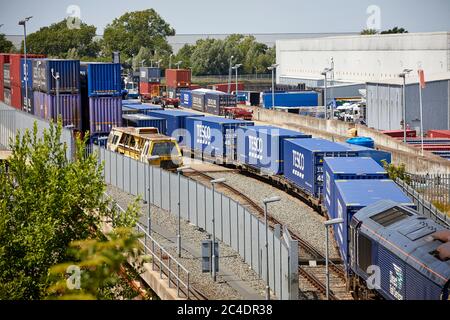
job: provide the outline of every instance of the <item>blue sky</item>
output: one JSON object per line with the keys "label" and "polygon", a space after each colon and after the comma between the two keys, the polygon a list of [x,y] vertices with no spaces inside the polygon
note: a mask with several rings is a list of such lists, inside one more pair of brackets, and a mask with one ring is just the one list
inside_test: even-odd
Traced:
{"label": "blue sky", "polygon": [[278,0],[274,1],[258,0],[126,0],[119,1],[94,0],[1,0],[0,5],[0,24],[4,24],[0,32],[10,35],[21,34],[22,30],[16,23],[19,19],[29,15],[35,16],[29,24],[30,31],[35,31],[41,27],[61,20],[67,16],[66,10],[71,4],[80,7],[82,20],[99,28],[97,33],[101,34],[106,24],[125,12],[153,8],[181,34],[214,33],[274,33],[329,32],[355,32],[365,28],[368,17],[366,11],[369,5],[377,5],[380,9],[382,30],[398,25],[404,27],[411,32],[450,31],[450,0],[444,0],[305,0]]}

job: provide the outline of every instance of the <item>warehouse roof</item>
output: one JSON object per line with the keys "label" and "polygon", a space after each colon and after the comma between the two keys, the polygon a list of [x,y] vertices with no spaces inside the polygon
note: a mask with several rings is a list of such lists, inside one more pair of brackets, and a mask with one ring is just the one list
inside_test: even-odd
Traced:
{"label": "warehouse roof", "polygon": [[[450,80],[450,72],[447,72],[438,74],[434,74],[427,76],[426,71],[425,69],[425,82],[446,81]],[[366,83],[368,84],[383,84],[398,85],[402,85],[403,83],[403,79],[399,77],[395,78],[393,78],[382,80],[374,81],[370,81]],[[418,84],[418,77],[416,72],[418,71],[414,70],[406,78],[406,84],[409,85],[414,84]]]}

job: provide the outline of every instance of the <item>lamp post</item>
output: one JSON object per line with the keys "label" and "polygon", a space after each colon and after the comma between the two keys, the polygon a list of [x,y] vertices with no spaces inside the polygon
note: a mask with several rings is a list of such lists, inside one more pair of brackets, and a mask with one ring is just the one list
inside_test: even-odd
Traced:
{"label": "lamp post", "polygon": [[[148,215],[147,219],[148,225],[148,233],[150,237],[151,235],[151,229],[152,231],[151,222],[151,190],[150,186],[151,184],[150,175],[150,171],[151,165],[149,164],[148,169],[148,184],[149,182],[148,189]],[[161,159],[160,158],[160,156],[148,156],[147,159],[150,164],[150,162]]]}
{"label": "lamp post", "polygon": [[212,226],[213,230],[212,235],[212,267],[213,281],[216,282],[216,263],[215,258],[216,260],[215,249],[215,243],[216,239],[215,234],[215,185],[217,184],[226,182],[226,178],[219,178],[221,179],[217,179],[210,181],[212,185],[212,195],[213,199],[212,206]]}
{"label": "lamp post", "polygon": [[270,300],[270,291],[269,272],[269,259],[268,238],[268,214],[267,205],[270,203],[277,202],[281,200],[281,198],[277,196],[272,197],[264,199],[263,201],[265,208],[265,241],[266,261],[266,300]]}
{"label": "lamp post", "polygon": [[171,69],[172,65],[172,58],[173,54],[170,54],[169,59],[169,69]]}
{"label": "lamp post", "polygon": [[243,65],[241,64],[237,64],[231,68],[236,71],[236,91],[235,93],[237,98],[238,92],[238,69]]}
{"label": "lamp post", "polygon": [[[25,99],[27,105],[28,103],[28,72],[27,55],[26,38],[27,40],[26,29],[26,22],[28,22],[32,17],[33,16],[29,16],[24,19],[19,21],[17,25],[22,25],[24,28],[24,71],[25,91]],[[30,110],[31,112],[31,108],[29,108]],[[27,112],[29,112],[28,109]]]}
{"label": "lamp post", "polygon": [[158,67],[159,69],[160,67],[160,65],[162,61],[162,59],[161,59],[156,62],[156,63]]}
{"label": "lamp post", "polygon": [[187,166],[183,167],[177,168],[178,178],[178,224],[177,233],[178,253],[178,257],[181,257],[182,246],[181,245],[181,173],[185,170],[190,169],[190,166]]}
{"label": "lamp post", "polygon": [[329,226],[332,226],[337,224],[341,224],[345,221],[341,218],[338,218],[330,220],[324,222],[326,235],[326,299],[329,300],[330,283],[329,266]]}
{"label": "lamp post", "polygon": [[231,56],[229,60],[229,71],[228,88],[227,93],[229,94],[231,89],[231,85],[232,69],[232,61],[234,57],[235,56]]}
{"label": "lamp post", "polygon": [[177,69],[180,69],[180,65],[181,65],[183,61],[179,61],[175,64],[177,67]]}
{"label": "lamp post", "polygon": [[406,75],[410,73],[413,70],[411,69],[404,69],[402,73],[399,74],[399,77],[403,78],[402,96],[403,108],[403,129],[404,137],[403,142],[406,143]]}
{"label": "lamp post", "polygon": [[324,76],[324,98],[325,116],[325,120],[329,119],[328,118],[328,114],[327,99],[327,76],[328,72],[334,71],[333,70],[333,68],[325,68],[321,74],[322,75]]}
{"label": "lamp post", "polygon": [[272,109],[274,109],[275,105],[275,95],[274,90],[275,92],[275,86],[274,75],[276,68],[280,65],[278,64],[273,64],[272,66],[268,67],[268,71],[269,69],[272,73]]}
{"label": "lamp post", "polygon": [[56,110],[57,108],[56,115],[56,123],[58,120],[58,118],[60,114],[59,92],[60,82],[60,76],[59,72],[57,72],[55,73],[53,68],[51,69],[51,73],[52,77],[56,80]]}

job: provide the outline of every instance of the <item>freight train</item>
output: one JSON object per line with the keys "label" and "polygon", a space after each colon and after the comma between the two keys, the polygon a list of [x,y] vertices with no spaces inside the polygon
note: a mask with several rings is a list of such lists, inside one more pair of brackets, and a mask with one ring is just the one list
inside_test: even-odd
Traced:
{"label": "freight train", "polygon": [[[180,139],[184,152],[227,165],[232,165],[282,186],[289,191],[294,191],[304,199],[312,203],[329,218],[341,217],[345,223],[335,226],[333,232],[343,263],[349,289],[355,298],[414,299],[448,299],[450,276],[450,230],[419,214],[414,203],[388,176],[386,170],[379,164],[392,161],[389,153],[369,148],[315,138],[300,132],[269,126],[256,126],[251,122],[207,116],[186,116],[186,112],[180,113],[180,117],[175,116],[178,111],[172,111],[168,118],[172,137]],[[168,111],[157,111],[159,115]]]}

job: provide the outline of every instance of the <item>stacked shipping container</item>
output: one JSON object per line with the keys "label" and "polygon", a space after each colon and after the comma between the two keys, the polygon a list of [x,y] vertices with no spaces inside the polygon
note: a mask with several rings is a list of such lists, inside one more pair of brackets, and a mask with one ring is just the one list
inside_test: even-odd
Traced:
{"label": "stacked shipping container", "polygon": [[121,69],[120,64],[110,63],[83,63],[81,67],[81,86],[83,121],[83,131],[89,131],[92,140],[100,136],[108,135],[113,127],[118,127],[122,125],[122,108],[121,85]]}
{"label": "stacked shipping container", "polygon": [[161,71],[160,68],[154,67],[141,67],[140,70],[140,79],[139,90],[141,97],[144,97],[148,99],[159,96],[160,94]]}
{"label": "stacked shipping container", "polygon": [[186,90],[190,88],[191,84],[191,70],[187,69],[166,69],[166,82],[168,97],[171,98],[177,98],[178,93],[182,90]]}
{"label": "stacked shipping container", "polygon": [[[63,126],[72,126],[77,130],[82,130],[82,112],[80,90],[80,60],[65,60],[36,58],[32,60],[32,84],[33,94],[34,114],[48,120],[57,121],[58,115],[58,105]],[[59,100],[57,97],[57,83],[56,78],[59,74]],[[23,86],[29,84],[29,80],[22,83]],[[29,102],[24,101],[27,105]]]}

